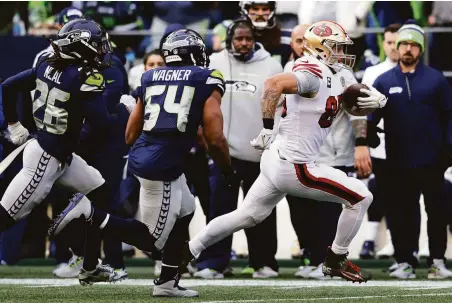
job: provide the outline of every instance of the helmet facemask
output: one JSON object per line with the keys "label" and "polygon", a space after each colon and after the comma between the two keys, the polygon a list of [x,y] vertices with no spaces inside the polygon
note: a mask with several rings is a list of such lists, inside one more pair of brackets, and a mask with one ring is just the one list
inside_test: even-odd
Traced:
{"label": "helmet facemask", "polygon": [[327,64],[333,67],[335,66],[339,66],[342,68],[353,69],[356,60],[356,56],[348,54],[348,46],[353,44],[352,40],[342,42],[338,42],[330,40],[325,40],[324,45],[330,52],[330,55]]}

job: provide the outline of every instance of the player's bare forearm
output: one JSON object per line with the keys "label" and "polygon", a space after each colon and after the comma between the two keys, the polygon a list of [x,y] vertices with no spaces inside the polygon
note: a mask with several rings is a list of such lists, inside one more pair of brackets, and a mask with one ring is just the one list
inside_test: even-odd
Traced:
{"label": "player's bare forearm", "polygon": [[203,132],[208,151],[210,155],[217,165],[218,165],[224,174],[232,170],[228,144],[223,132],[223,117],[220,106],[221,104],[221,95],[218,91],[214,91],[209,99],[205,102],[203,114]]}
{"label": "player's bare forearm", "polygon": [[281,73],[268,78],[267,78],[264,84],[264,89],[262,97],[263,101],[262,110],[263,115],[263,119],[273,119],[274,117],[277,105],[282,93],[291,94],[297,93],[297,83],[296,79],[294,75],[290,73]]}
{"label": "player's bare forearm", "polygon": [[126,144],[129,145],[133,145],[140,134],[143,128],[144,119],[144,106],[142,100],[138,97],[138,101],[132,112],[129,117],[126,129],[125,138]]}

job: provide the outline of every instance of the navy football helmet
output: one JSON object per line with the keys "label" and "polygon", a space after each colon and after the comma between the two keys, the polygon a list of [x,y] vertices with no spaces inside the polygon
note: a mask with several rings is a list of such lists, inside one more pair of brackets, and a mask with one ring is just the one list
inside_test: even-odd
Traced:
{"label": "navy football helmet", "polygon": [[99,24],[92,20],[88,19],[75,19],[65,24],[59,31],[57,35],[57,39],[53,42],[56,46],[58,51],[62,58],[81,60],[87,62],[100,64],[106,54],[112,52],[112,46],[108,34]]}
{"label": "navy football helmet", "polygon": [[206,52],[206,46],[201,36],[195,31],[188,29],[182,29],[173,32],[167,36],[161,47],[161,51],[164,55],[165,63],[168,65],[193,65],[197,66],[208,67],[210,62]]}

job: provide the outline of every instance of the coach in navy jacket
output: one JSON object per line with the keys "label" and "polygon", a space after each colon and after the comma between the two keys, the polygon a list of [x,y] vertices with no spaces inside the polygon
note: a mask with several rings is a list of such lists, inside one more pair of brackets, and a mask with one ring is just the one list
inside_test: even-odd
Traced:
{"label": "coach in navy jacket", "polygon": [[445,269],[443,261],[447,243],[445,207],[443,193],[444,170],[449,166],[452,153],[452,91],[442,73],[423,64],[420,59],[424,46],[423,30],[415,24],[406,24],[399,31],[399,37],[396,43],[400,57],[399,65],[379,76],[374,83],[375,88],[388,97],[388,101],[385,107],[374,112],[369,119],[376,124],[384,117],[386,143],[387,163],[391,172],[392,183],[390,207],[388,214],[391,221],[395,254],[399,267],[395,272],[391,273],[392,277],[411,278],[418,261],[413,256],[413,251],[418,251],[419,228],[417,228],[412,209],[418,209],[419,193],[423,192],[428,218],[428,228],[430,255],[429,263],[432,275],[452,276],[452,272]]}

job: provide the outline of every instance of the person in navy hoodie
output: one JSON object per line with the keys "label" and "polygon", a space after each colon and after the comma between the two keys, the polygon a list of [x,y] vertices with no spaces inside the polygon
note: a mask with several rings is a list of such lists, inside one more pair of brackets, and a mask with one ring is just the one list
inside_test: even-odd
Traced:
{"label": "person in navy hoodie", "polygon": [[429,219],[427,224],[430,253],[428,278],[445,278],[452,277],[452,272],[445,267],[444,259],[447,243],[447,208],[443,191],[444,173],[447,167],[452,166],[452,91],[446,79],[441,72],[423,64],[420,59],[424,49],[424,31],[416,24],[405,24],[399,31],[399,36],[396,43],[399,54],[399,64],[376,79],[374,87],[389,98],[385,108],[378,109],[370,116],[370,120],[377,124],[384,117],[385,129],[387,163],[392,172],[389,180],[391,196],[388,213],[392,226],[396,260],[398,264],[397,269],[390,273],[391,277],[406,279],[415,277],[414,269],[418,264],[417,258],[413,255],[419,236],[413,227],[417,224],[414,216],[410,216],[410,210],[419,206],[419,192],[424,195],[425,208]]}

